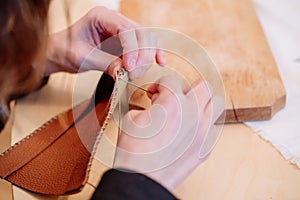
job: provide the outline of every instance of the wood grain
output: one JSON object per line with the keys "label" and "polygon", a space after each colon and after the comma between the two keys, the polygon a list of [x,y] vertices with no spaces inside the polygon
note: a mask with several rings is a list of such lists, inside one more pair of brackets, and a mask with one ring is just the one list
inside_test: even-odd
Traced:
{"label": "wood grain", "polygon": [[184,181],[182,185],[177,188],[176,193],[179,198],[193,200],[203,199],[216,200],[235,200],[248,199],[246,200],[261,199],[279,200],[286,199],[293,200],[300,199],[300,193],[299,189],[300,179],[300,171],[296,166],[291,164],[281,156],[279,152],[269,143],[261,139],[258,134],[254,134],[252,130],[244,125],[239,124],[229,124],[225,125],[220,139],[208,160],[202,164]]}
{"label": "wood grain", "polygon": [[[222,76],[226,93],[226,121],[231,122],[269,119],[279,110],[284,107],[286,97],[285,90],[267,42],[253,7],[251,0],[188,0],[184,1],[176,0],[171,1],[165,0],[155,0],[151,1],[143,0],[127,0],[121,2],[121,12],[126,16],[138,22],[144,26],[150,26],[170,28],[181,32],[194,39],[206,49],[216,64]],[[186,71],[188,67],[184,67],[176,61],[169,58],[169,65]]]}

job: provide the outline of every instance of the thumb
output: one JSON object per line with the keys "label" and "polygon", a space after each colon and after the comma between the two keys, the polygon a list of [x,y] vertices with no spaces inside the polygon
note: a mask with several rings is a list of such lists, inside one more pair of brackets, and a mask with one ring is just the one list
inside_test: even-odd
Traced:
{"label": "thumb", "polygon": [[80,71],[96,70],[105,72],[114,78],[115,78],[115,71],[118,70],[122,67],[122,60],[118,57],[103,51],[96,48],[95,48],[90,51],[90,52],[86,57],[80,68]]}

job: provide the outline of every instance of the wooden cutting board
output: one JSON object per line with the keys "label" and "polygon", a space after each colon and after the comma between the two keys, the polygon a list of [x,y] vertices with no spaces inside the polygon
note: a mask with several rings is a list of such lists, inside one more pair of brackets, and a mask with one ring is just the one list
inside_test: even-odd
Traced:
{"label": "wooden cutting board", "polygon": [[[127,0],[121,2],[121,12],[126,16],[138,22],[144,26],[171,28],[183,33],[192,38],[205,48],[210,56],[214,61],[221,74],[225,88],[226,96],[226,122],[232,122],[270,119],[273,115],[285,105],[286,95],[284,87],[261,26],[259,22],[252,4],[251,0],[187,0],[183,1],[179,0]],[[178,67],[179,63],[172,58],[167,60],[169,61],[169,65],[173,65],[180,69],[187,69],[182,66]],[[191,77],[194,74],[190,72]]]}

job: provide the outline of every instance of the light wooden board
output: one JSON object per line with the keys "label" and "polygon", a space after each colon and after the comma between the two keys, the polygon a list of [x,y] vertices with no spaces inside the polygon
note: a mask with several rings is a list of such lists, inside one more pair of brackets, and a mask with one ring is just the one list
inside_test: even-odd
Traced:
{"label": "light wooden board", "polygon": [[[192,38],[205,48],[216,64],[222,76],[225,88],[226,95],[226,121],[229,122],[270,119],[277,111],[284,107],[286,97],[285,90],[267,42],[253,7],[251,0],[188,0],[184,1],[176,0],[171,1],[167,0],[155,0],[151,1],[143,0],[127,0],[121,2],[121,12],[126,16],[138,22],[144,26],[164,27],[174,29],[183,33]],[[183,71],[187,70],[186,66],[171,57],[169,60],[169,65]]]}

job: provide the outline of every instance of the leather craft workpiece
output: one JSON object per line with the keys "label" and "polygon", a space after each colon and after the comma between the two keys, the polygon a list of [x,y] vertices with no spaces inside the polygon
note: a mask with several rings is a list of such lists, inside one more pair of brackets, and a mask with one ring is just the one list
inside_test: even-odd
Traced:
{"label": "leather craft workpiece", "polygon": [[[9,181],[19,187],[37,193],[52,195],[61,195],[79,192],[87,181],[92,160],[98,143],[117,103],[118,94],[118,86],[110,76],[103,74],[92,98],[85,101],[64,113],[60,114],[53,118],[38,129],[22,140],[11,147],[0,155],[0,177]],[[127,73],[121,70],[118,74],[118,78],[128,79]]]}

